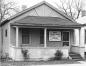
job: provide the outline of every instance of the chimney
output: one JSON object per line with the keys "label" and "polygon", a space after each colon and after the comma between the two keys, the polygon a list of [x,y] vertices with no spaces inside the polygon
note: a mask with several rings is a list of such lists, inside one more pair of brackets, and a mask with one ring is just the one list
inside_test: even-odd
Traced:
{"label": "chimney", "polygon": [[27,6],[26,5],[22,5],[22,10],[28,9],[27,8]]}
{"label": "chimney", "polygon": [[84,16],[86,16],[86,10],[82,10],[81,14],[82,18]]}

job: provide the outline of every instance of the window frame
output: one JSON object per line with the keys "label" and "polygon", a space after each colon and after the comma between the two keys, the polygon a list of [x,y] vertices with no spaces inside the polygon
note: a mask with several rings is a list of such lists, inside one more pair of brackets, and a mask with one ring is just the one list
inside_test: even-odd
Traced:
{"label": "window frame", "polygon": [[[62,40],[62,31],[58,30],[48,30],[47,33],[48,37],[47,35],[48,39],[47,37],[48,42],[61,42]],[[61,40],[59,41],[50,41],[49,38],[49,33],[50,31],[61,32]]]}
{"label": "window frame", "polygon": [[[29,28],[22,28],[22,43],[24,45],[28,45],[30,42],[30,33]],[[28,43],[23,42],[23,36],[24,36],[27,35],[29,39],[28,38]],[[26,30],[28,29],[28,32],[25,34],[23,31]]]}

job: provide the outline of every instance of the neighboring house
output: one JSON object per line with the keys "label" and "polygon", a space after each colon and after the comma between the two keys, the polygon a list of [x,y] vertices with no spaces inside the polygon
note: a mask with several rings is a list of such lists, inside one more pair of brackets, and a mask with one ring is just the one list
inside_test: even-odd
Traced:
{"label": "neighboring house", "polygon": [[[24,49],[28,50],[28,54],[30,59],[31,60],[39,59],[38,60],[42,59],[44,60],[53,57],[54,55],[57,50],[61,50],[63,53],[63,58],[68,58],[69,56],[69,52],[74,52],[79,54],[84,58],[85,49],[84,44],[84,34],[83,25],[78,23],[62,12],[48,3],[43,1],[44,2],[42,2],[27,9],[17,14],[12,17],[9,18],[2,23],[1,22],[2,39],[2,43],[3,55],[5,54],[9,54],[9,57],[16,61],[20,61],[24,60],[22,53],[22,49]],[[76,33],[77,32],[79,33]]]}
{"label": "neighboring house", "polygon": [[83,39],[84,41],[83,40],[84,44],[85,50],[84,49],[85,53],[86,56],[86,12],[85,10],[83,14],[81,15],[84,15],[76,20],[77,22],[77,23],[85,25],[81,28],[84,30],[83,35],[82,41]]}

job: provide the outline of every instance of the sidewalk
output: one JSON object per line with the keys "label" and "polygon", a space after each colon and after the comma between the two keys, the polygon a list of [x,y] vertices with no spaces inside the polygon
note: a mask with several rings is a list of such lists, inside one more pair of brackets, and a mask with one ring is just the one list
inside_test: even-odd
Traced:
{"label": "sidewalk", "polygon": [[[86,64],[60,64],[62,65],[59,64],[57,65],[35,65],[38,66],[82,66],[80,65],[85,66],[86,66]],[[32,66],[34,66],[33,64]]]}
{"label": "sidewalk", "polygon": [[0,66],[58,66],[58,65],[62,66],[66,66],[69,65],[67,66],[72,65],[80,64],[80,62],[72,60],[59,60],[61,61],[57,60],[59,61],[41,61],[35,62],[37,61],[31,62],[33,61],[23,62],[16,61],[16,62],[11,61],[7,62],[8,61],[5,62],[0,63],[3,64]]}
{"label": "sidewalk", "polygon": [[77,61],[80,62],[82,64],[86,64],[86,61]]}

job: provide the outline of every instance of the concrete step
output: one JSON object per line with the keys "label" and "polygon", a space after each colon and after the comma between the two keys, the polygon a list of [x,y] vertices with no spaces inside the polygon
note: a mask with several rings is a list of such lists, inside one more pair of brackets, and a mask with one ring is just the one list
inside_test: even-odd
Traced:
{"label": "concrete step", "polygon": [[78,61],[82,60],[82,56],[81,58],[80,54],[75,53],[71,52],[69,54],[72,59]]}
{"label": "concrete step", "polygon": [[82,57],[79,55],[71,55],[69,56],[76,57]]}

